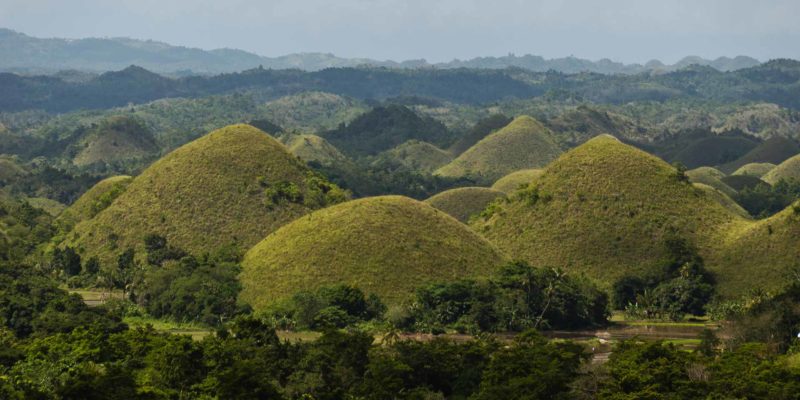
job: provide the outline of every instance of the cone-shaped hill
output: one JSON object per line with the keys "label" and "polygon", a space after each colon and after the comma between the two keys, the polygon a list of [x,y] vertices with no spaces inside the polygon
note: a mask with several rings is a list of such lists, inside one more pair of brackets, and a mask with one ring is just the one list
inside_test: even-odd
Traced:
{"label": "cone-shaped hill", "polygon": [[800,145],[793,140],[785,137],[775,136],[763,142],[735,161],[719,166],[720,170],[726,173],[730,173],[749,163],[766,163],[779,164],[791,157],[800,153]]}
{"label": "cone-shaped hill", "polygon": [[498,190],[506,193],[510,193],[518,189],[522,186],[526,186],[544,173],[543,169],[527,169],[513,172],[499,179],[492,185],[492,189]]}
{"label": "cone-shaped hill", "polygon": [[56,221],[63,231],[69,231],[78,223],[92,218],[112,203],[118,196],[122,194],[133,179],[132,177],[123,175],[107,178],[99,182],[87,191],[59,215]]}
{"label": "cone-shaped hill", "polygon": [[79,150],[73,159],[74,165],[83,166],[98,163],[106,163],[158,155],[159,149],[152,133],[141,120],[126,116],[115,116],[101,122],[98,126],[89,130],[87,134],[81,139],[78,145]]}
{"label": "cone-shaped hill", "polygon": [[527,116],[523,116],[515,118],[511,123],[481,140],[450,163],[437,170],[436,175],[451,177],[469,177],[481,182],[491,183],[512,172],[524,169],[543,167],[556,158],[561,152],[551,131],[537,120]]}
{"label": "cone-shaped hill", "polygon": [[786,160],[778,165],[763,176],[762,180],[772,185],[776,184],[782,180],[800,180],[800,155],[796,155]]}
{"label": "cone-shaped hill", "polygon": [[724,183],[722,180],[726,175],[717,169],[710,167],[700,167],[686,172],[686,174],[689,178],[691,182],[703,184],[710,186],[724,193],[729,196],[732,196],[736,194],[736,190]]}
{"label": "cone-shaped hill", "polygon": [[731,175],[741,175],[752,176],[757,178],[761,178],[774,168],[777,166],[771,163],[749,163],[744,165],[732,173]]}
{"label": "cone-shaped hill", "polygon": [[424,203],[401,196],[384,196],[356,200],[319,210],[283,226],[254,247],[245,256],[240,279],[244,287],[240,298],[258,310],[276,301],[292,295],[300,288],[309,289],[340,283],[355,285],[369,293],[376,293],[388,304],[396,304],[410,297],[416,288],[427,283],[485,276],[506,260],[493,245],[450,216]]}
{"label": "cone-shaped hill", "polygon": [[709,243],[719,227],[743,219],[726,209],[704,191],[695,187],[673,167],[656,157],[622,143],[611,135],[601,135],[566,153],[547,167],[543,175],[526,188],[511,195],[509,201],[496,207],[494,212],[473,222],[473,226],[512,258],[525,260],[537,266],[562,267],[576,273],[581,272],[608,285],[627,273],[640,275],[654,272],[668,256],[667,242],[677,237],[697,246],[702,255],[708,251]]}
{"label": "cone-shaped hill", "polygon": [[316,162],[322,165],[329,165],[348,161],[347,157],[342,154],[338,149],[320,136],[309,134],[302,134],[300,135],[294,135],[286,139],[285,143],[290,152],[307,162]]}
{"label": "cone-shaped hill", "polygon": [[447,190],[437,194],[424,201],[437,209],[447,213],[460,221],[465,223],[469,221],[470,217],[483,211],[489,203],[500,197],[505,197],[505,193],[494,189],[482,187],[465,187]]}
{"label": "cone-shaped hill", "polygon": [[378,157],[378,162],[387,162],[400,164],[412,170],[421,172],[430,173],[451,161],[452,157],[449,153],[429,143],[416,140],[410,140],[394,148],[382,153]]}
{"label": "cone-shaped hill", "polygon": [[165,236],[171,244],[196,254],[200,254],[224,245],[236,244],[245,250],[282,225],[325,204],[342,200],[345,194],[310,171],[302,161],[288,152],[285,147],[260,130],[248,125],[233,125],[215,131],[177,149],[153,164],[131,182],[123,194],[93,218],[77,225],[74,231],[68,235],[67,243],[90,255],[98,255],[107,260],[128,247],[140,248],[145,235],[153,233]]}

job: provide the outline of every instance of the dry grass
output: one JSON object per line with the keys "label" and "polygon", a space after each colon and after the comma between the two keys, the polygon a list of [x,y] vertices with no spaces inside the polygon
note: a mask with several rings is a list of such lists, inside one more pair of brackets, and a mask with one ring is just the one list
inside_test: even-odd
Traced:
{"label": "dry grass", "polygon": [[469,221],[470,217],[483,211],[489,203],[500,197],[505,197],[505,193],[493,189],[482,187],[465,187],[447,190],[437,194],[424,201],[442,211],[465,223]]}
{"label": "dry grass", "polygon": [[731,175],[742,175],[753,176],[759,178],[761,178],[771,170],[777,166],[771,163],[749,163],[744,165],[732,173]]}
{"label": "dry grass", "polygon": [[499,179],[493,184],[491,188],[508,194],[518,189],[522,186],[526,186],[532,182],[543,174],[543,169],[526,169],[513,172]]}
{"label": "dry grass", "polygon": [[429,143],[417,140],[410,140],[378,155],[382,158],[388,159],[416,171],[430,173],[442,166],[452,161],[452,156],[447,152]]}
{"label": "dry grass", "polygon": [[686,174],[692,182],[706,185],[716,189],[728,196],[733,196],[736,194],[736,190],[723,182],[722,179],[726,177],[724,173],[712,167],[700,167],[686,172]]}
{"label": "dry grass", "polygon": [[80,141],[83,147],[73,159],[74,165],[83,166],[101,162],[109,162],[153,156],[160,152],[153,135],[141,121],[125,116],[114,116],[102,122],[95,128],[91,129],[87,135]]}
{"label": "dry grass", "polygon": [[342,162],[347,162],[347,157],[342,154],[339,150],[324,139],[316,135],[306,134],[288,136],[284,142],[291,153],[307,162],[317,162],[323,165],[329,165]]}
{"label": "dry grass", "polygon": [[768,183],[773,185],[777,183],[781,180],[800,180],[800,154],[788,159],[781,163],[764,175],[762,179]]}
{"label": "dry grass", "polygon": [[338,283],[353,284],[369,293],[377,293],[387,304],[396,304],[410,297],[416,288],[426,283],[484,276],[506,260],[493,245],[450,216],[424,203],[400,196],[382,196],[351,201],[314,212],[279,229],[249,251],[243,262],[241,299],[259,310],[276,301],[300,291]]}

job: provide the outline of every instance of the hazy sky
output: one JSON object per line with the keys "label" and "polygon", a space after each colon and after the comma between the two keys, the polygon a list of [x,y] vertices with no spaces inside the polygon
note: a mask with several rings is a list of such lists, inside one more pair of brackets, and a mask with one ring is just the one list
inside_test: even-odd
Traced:
{"label": "hazy sky", "polygon": [[671,63],[686,55],[698,55],[709,58],[745,54],[764,60],[779,57],[800,58],[800,0],[504,0],[211,0],[0,0],[0,25],[38,37],[111,37],[122,36],[163,41],[173,44],[209,49],[223,47],[238,48],[268,56],[300,52],[331,52],[340,56],[398,60],[417,58],[438,61],[479,56],[531,53],[551,58],[573,55],[592,59],[607,58],[628,62],[642,62],[655,58]]}

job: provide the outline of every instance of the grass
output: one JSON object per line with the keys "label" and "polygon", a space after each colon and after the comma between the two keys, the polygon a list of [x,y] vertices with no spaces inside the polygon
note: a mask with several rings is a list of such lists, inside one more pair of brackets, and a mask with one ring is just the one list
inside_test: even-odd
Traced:
{"label": "grass", "polygon": [[261,131],[248,125],[233,125],[216,131],[181,147],[156,162],[134,179],[120,196],[92,219],[79,223],[67,237],[65,243],[79,249],[84,257],[95,255],[107,263],[114,261],[117,254],[130,247],[136,248],[142,255],[144,235],[154,233],[166,236],[171,244],[195,254],[201,254],[232,243],[243,249],[249,248],[279,227],[319,206],[298,201],[282,201],[274,203],[271,188],[277,184],[293,184],[303,195],[308,195],[313,182],[308,180],[311,172],[303,162],[288,152],[285,147]]}
{"label": "grass", "polygon": [[312,290],[322,286],[342,283],[354,285],[369,293],[377,294],[387,305],[398,304],[412,295],[415,288],[430,282],[450,281],[470,277],[486,276],[506,260],[499,251],[487,241],[450,216],[424,203],[400,196],[382,196],[351,201],[314,212],[279,229],[250,250],[245,256],[240,277],[243,287],[240,298],[258,311],[301,290]]}
{"label": "grass", "polygon": [[766,163],[779,164],[787,159],[800,153],[800,146],[794,140],[779,136],[775,136],[765,141],[738,159],[734,161],[720,166],[719,169],[726,173],[732,172],[747,164],[754,163]]}
{"label": "grass", "polygon": [[543,174],[543,169],[525,169],[523,170],[515,171],[497,180],[491,187],[491,188],[508,194],[520,188],[520,186],[526,186]]}
{"label": "grass", "polygon": [[729,211],[742,217],[743,218],[751,218],[750,214],[728,195],[713,187],[702,183],[693,183],[694,186],[707,194],[710,197]]}
{"label": "grass", "polygon": [[753,188],[758,185],[763,183],[763,181],[757,177],[746,175],[732,175],[721,178],[721,181],[738,192],[747,188]]}
{"label": "grass", "polygon": [[451,161],[452,157],[449,153],[429,143],[417,140],[409,140],[379,155],[379,159],[383,159],[397,163],[415,171],[430,173]]}
{"label": "grass", "polygon": [[489,203],[500,197],[505,197],[505,193],[493,189],[482,187],[464,187],[444,191],[429,198],[425,202],[438,209],[452,216],[458,220],[465,223],[469,221],[470,217],[483,211]]}
{"label": "grass", "polygon": [[731,175],[746,175],[761,178],[771,170],[777,166],[771,163],[749,163],[744,165],[732,173]]}
{"label": "grass", "polygon": [[640,138],[642,134],[639,130],[636,123],[626,116],[582,105],[562,113],[554,118],[548,120],[548,126],[554,131],[561,142],[568,146],[576,145],[602,134],[611,134],[619,137],[631,139]]}
{"label": "grass", "polygon": [[149,317],[129,316],[123,317],[123,322],[127,324],[131,327],[141,327],[151,325],[157,331],[165,332],[175,334],[191,336],[195,340],[201,340],[206,337],[213,334],[213,330],[200,324],[192,323],[183,323]]}
{"label": "grass", "polygon": [[290,152],[307,162],[317,162],[322,165],[329,165],[343,162],[347,162],[347,157],[342,154],[339,150],[324,139],[316,135],[306,134],[288,136],[285,143]]}
{"label": "grass", "polygon": [[663,260],[668,257],[665,240],[676,236],[684,238],[698,247],[702,255],[707,255],[720,227],[745,220],[726,209],[703,191],[680,179],[675,169],[658,158],[627,145],[608,135],[595,138],[568,152],[546,167],[545,172],[528,189],[517,191],[488,218],[475,221],[473,226],[512,258],[524,260],[536,266],[557,267],[574,274],[585,274],[607,286],[624,275],[642,275],[656,272]]}
{"label": "grass", "polygon": [[109,205],[117,197],[125,191],[127,187],[133,179],[133,177],[123,175],[106,178],[96,184],[82,195],[76,201],[60,214],[56,221],[62,230],[66,232],[70,230],[78,223],[90,219]]}
{"label": "grass", "polygon": [[686,174],[693,183],[698,183],[710,186],[718,190],[728,196],[734,196],[737,191],[722,181],[726,176],[724,173],[714,168],[705,166],[707,167],[700,167],[686,172]]}
{"label": "grass", "polygon": [[775,167],[765,174],[762,179],[772,185],[776,184],[782,180],[800,180],[800,153],[786,160]]}
{"label": "grass", "polygon": [[481,182],[491,183],[508,174],[522,169],[539,168],[544,166],[557,157],[562,152],[552,132],[538,121],[528,116],[522,116],[516,118],[508,125],[482,139],[451,162],[436,171],[437,175],[449,177],[468,177]]}
{"label": "grass", "polygon": [[54,217],[58,216],[68,207],[63,204],[57,201],[48,198],[40,197],[29,198],[24,199],[27,203],[34,207],[42,210]]}
{"label": "grass", "polygon": [[118,115],[109,118],[101,122],[97,127],[90,129],[81,141],[81,148],[73,160],[74,165],[85,166],[97,163],[107,163],[124,160],[140,158],[157,155],[160,151],[152,132],[138,119],[127,116]]}

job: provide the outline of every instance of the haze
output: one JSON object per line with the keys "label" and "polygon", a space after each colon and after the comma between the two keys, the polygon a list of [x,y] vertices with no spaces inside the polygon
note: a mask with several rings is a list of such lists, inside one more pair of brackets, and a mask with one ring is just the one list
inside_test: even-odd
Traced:
{"label": "haze", "polygon": [[608,58],[625,62],[644,62],[656,58],[669,63],[688,55],[706,57],[746,55],[763,60],[782,57],[800,58],[800,23],[800,2],[793,0],[766,0],[757,2],[742,0],[686,0],[668,1],[616,0],[523,1],[519,0],[486,1],[466,0],[343,0],[335,1],[309,0],[229,0],[224,2],[209,0],[124,0],[114,1],[92,0],[0,0],[0,25],[38,37],[126,37],[157,40],[179,45],[209,49],[226,47],[242,49],[270,57],[301,52],[330,52],[340,56],[398,60],[424,58],[431,62],[509,54],[535,54],[550,58],[572,55],[592,59]]}

